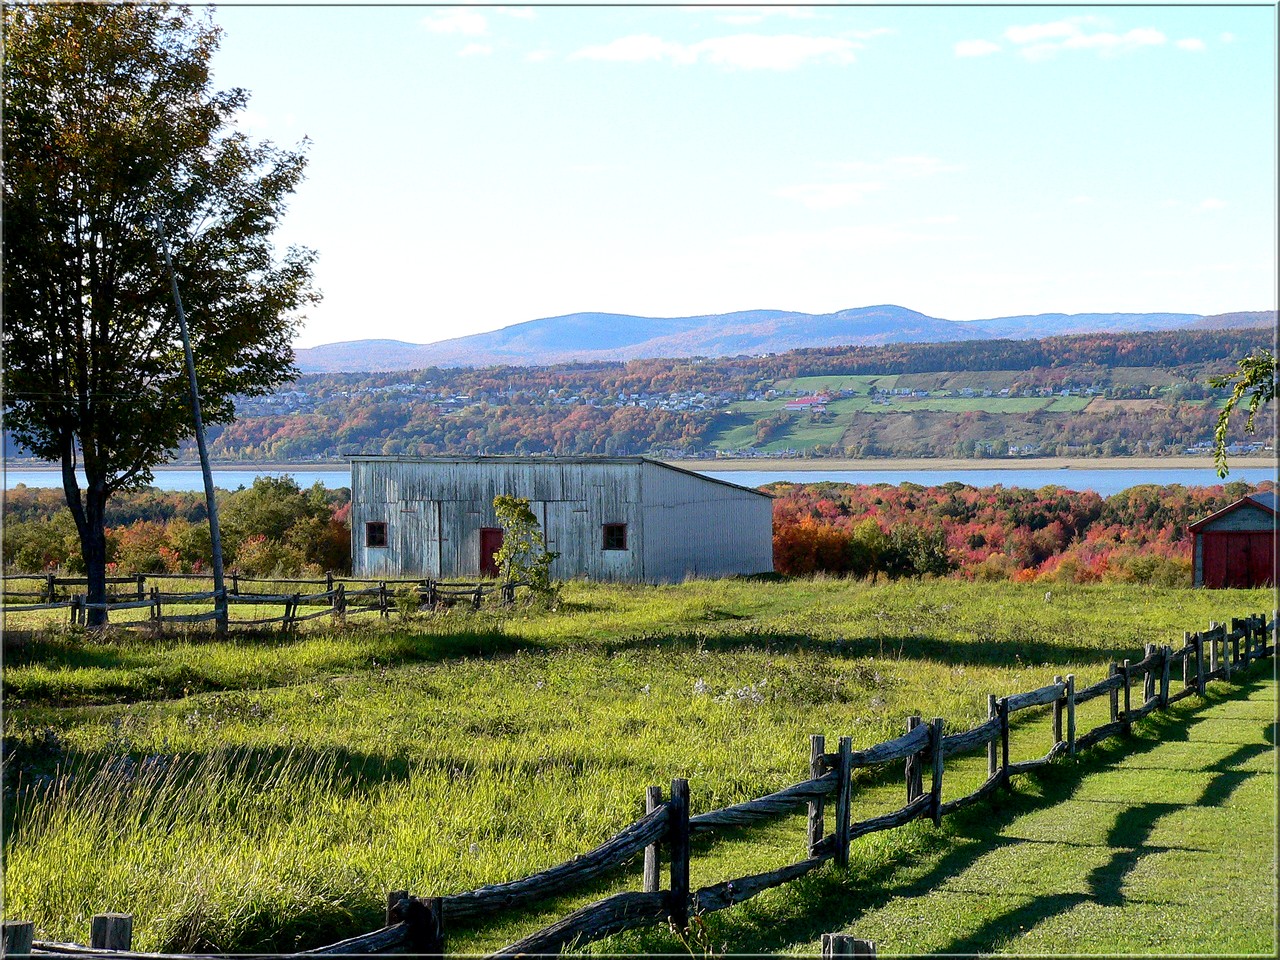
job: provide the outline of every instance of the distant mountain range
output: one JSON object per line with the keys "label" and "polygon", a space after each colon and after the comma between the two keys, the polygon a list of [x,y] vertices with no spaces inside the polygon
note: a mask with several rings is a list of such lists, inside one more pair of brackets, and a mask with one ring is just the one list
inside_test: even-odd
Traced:
{"label": "distant mountain range", "polygon": [[1029,339],[1068,334],[1193,329],[1226,329],[1276,325],[1276,311],[1237,312],[1210,316],[1168,313],[1046,314],[958,322],[932,317],[897,305],[882,305],[849,309],[821,315],[775,310],[761,310],[677,318],[651,318],[605,313],[579,313],[524,322],[494,331],[424,344],[387,340],[359,340],[297,349],[297,365],[302,372],[377,372],[435,367],[532,366],[574,361],[621,361],[641,358],[758,355],[811,347],[997,339]]}

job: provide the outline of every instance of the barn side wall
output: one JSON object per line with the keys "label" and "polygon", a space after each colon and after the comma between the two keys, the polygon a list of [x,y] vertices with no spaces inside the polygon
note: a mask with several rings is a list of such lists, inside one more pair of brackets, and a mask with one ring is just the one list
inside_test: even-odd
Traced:
{"label": "barn side wall", "polygon": [[[585,577],[603,580],[638,580],[642,578],[643,537],[641,527],[639,464],[609,463],[412,462],[413,461],[352,461],[353,568],[356,576],[467,578],[479,576],[481,529],[499,526],[491,503],[498,494],[527,498],[542,527],[548,550],[562,554],[550,567],[553,578]],[[628,527],[627,550],[602,550],[602,526],[607,523],[625,523]],[[388,546],[379,550],[364,547],[364,524],[369,521],[388,522]]]}
{"label": "barn side wall", "polygon": [[691,576],[708,577],[772,572],[772,501],[767,497],[647,462],[641,465],[644,506],[644,579],[650,582],[677,582]]}

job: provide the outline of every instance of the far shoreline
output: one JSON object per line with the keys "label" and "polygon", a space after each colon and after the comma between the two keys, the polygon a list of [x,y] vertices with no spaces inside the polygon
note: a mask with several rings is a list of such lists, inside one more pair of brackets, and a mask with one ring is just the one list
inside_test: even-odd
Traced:
{"label": "far shoreline", "polygon": [[[663,463],[686,470],[702,472],[769,472],[786,473],[845,471],[869,472],[995,470],[1067,470],[1214,469],[1213,457],[1200,455],[1083,458],[1079,457],[957,458],[759,458],[659,459]],[[218,462],[211,464],[213,471],[339,472],[349,470],[349,461],[317,461],[313,462],[254,463]],[[3,469],[38,473],[61,474],[60,466],[38,461],[6,461]],[[1276,458],[1252,455],[1231,457],[1228,464],[1242,468],[1277,467]],[[169,463],[155,466],[153,473],[200,470],[198,463]]]}

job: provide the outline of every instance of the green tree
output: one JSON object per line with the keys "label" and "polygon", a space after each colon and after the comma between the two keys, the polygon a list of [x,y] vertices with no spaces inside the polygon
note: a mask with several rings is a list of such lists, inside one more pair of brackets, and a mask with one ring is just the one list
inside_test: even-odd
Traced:
{"label": "green tree", "polygon": [[248,103],[245,90],[213,90],[209,66],[220,36],[210,19],[181,6],[75,3],[4,7],[3,167],[6,425],[29,451],[62,466],[63,489],[78,532],[92,603],[105,599],[105,506],[113,493],[141,486],[193,429],[180,338],[161,255],[160,234],[168,238],[188,314],[206,423],[225,423],[234,418],[234,396],[266,393],[295,376],[291,343],[301,308],[318,298],[310,286],[313,252],[293,247],[277,258],[269,239],[305,167],[304,153],[252,142],[234,127],[234,116]]}
{"label": "green tree", "polygon": [[1246,432],[1254,432],[1256,414],[1263,404],[1274,400],[1276,392],[1277,373],[1276,358],[1270,351],[1260,348],[1238,362],[1237,371],[1233,374],[1211,379],[1209,385],[1215,388],[1232,387],[1232,391],[1218,417],[1214,438],[1214,460],[1218,476],[1224,479],[1229,472],[1226,461],[1227,434],[1230,415],[1246,396],[1248,414],[1245,425]]}
{"label": "green tree", "polygon": [[502,579],[507,583],[520,582],[528,584],[535,596],[548,601],[554,599],[558,589],[551,581],[549,567],[560,554],[547,551],[541,528],[528,499],[499,495],[494,498],[493,505],[499,523],[503,530],[502,547],[493,555]]}

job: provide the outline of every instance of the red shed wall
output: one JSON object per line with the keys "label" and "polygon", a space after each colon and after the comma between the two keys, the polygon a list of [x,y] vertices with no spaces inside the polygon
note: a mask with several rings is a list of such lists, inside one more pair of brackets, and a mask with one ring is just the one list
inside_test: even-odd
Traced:
{"label": "red shed wall", "polygon": [[1247,588],[1276,585],[1276,536],[1270,531],[1231,530],[1227,531],[1206,531],[1201,534],[1203,547],[1203,586],[1210,588]]}

